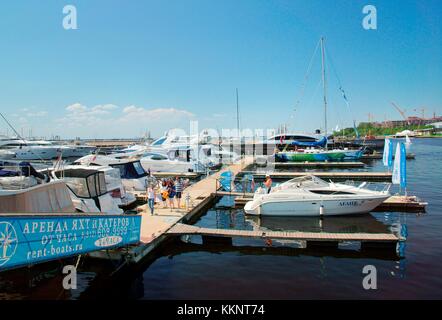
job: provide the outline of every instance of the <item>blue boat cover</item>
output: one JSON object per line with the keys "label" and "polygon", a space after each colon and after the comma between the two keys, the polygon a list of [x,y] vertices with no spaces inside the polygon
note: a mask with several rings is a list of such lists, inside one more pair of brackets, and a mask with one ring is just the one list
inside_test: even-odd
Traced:
{"label": "blue boat cover", "polygon": [[312,142],[292,141],[291,145],[307,147],[324,147],[327,143],[327,138],[324,136],[321,140]]}

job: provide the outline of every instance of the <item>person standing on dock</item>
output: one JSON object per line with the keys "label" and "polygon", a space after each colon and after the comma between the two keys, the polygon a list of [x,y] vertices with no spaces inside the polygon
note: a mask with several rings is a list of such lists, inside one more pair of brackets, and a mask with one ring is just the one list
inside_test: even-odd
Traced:
{"label": "person standing on dock", "polygon": [[168,194],[167,185],[165,180],[163,180],[161,184],[160,190],[163,206],[163,208],[166,208],[167,206],[167,200]]}
{"label": "person standing on dock", "polygon": [[156,197],[155,190],[152,185],[149,185],[148,189],[147,190],[148,201],[148,205],[150,209],[151,213],[151,215],[154,215],[155,195]]}
{"label": "person standing on dock", "polygon": [[173,179],[170,179],[167,184],[167,189],[168,193],[169,203],[171,210],[174,209],[175,209],[174,200],[174,196],[175,198],[176,192],[175,185]]}
{"label": "person standing on dock", "polygon": [[266,174],[264,184],[267,189],[267,193],[270,193],[272,185],[272,180],[269,174]]}
{"label": "person standing on dock", "polygon": [[175,180],[175,187],[177,203],[177,208],[180,209],[181,207],[181,200],[183,188],[183,183],[182,183],[180,178],[177,176]]}

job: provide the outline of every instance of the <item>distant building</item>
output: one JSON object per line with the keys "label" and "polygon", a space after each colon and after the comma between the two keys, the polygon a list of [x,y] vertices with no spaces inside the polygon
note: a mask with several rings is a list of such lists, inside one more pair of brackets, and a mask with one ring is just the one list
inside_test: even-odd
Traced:
{"label": "distant building", "polygon": [[442,122],[437,122],[429,124],[431,125],[436,129],[442,129]]}
{"label": "distant building", "polygon": [[431,125],[434,123],[442,123],[442,116],[435,117],[427,119],[422,118],[414,116],[410,116],[405,120],[397,120],[378,122],[361,122],[360,125],[367,125],[369,124],[374,127],[382,128],[386,128],[403,127],[409,125]]}

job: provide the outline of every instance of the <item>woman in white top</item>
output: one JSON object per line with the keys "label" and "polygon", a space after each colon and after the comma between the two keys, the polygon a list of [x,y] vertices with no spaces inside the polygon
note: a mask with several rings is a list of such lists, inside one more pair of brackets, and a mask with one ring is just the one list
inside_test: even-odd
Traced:
{"label": "woman in white top", "polygon": [[149,209],[150,207],[151,215],[155,214],[154,213],[155,197],[156,196],[155,191],[155,189],[151,186],[149,186],[147,190],[148,203]]}

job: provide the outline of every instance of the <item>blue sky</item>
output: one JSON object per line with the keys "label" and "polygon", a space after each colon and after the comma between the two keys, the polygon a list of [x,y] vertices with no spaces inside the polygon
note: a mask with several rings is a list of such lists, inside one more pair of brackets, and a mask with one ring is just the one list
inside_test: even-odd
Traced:
{"label": "blue sky", "polygon": [[[182,127],[187,130],[189,120],[198,120],[200,128],[235,128],[235,88],[239,89],[242,127],[267,129],[286,122],[291,130],[308,132],[323,126],[322,88],[318,87],[320,79],[320,55],[316,54],[303,96],[301,89],[309,62],[321,35],[325,36],[327,50],[350,102],[352,115],[347,109],[338,89],[338,83],[332,70],[328,67],[329,127],[350,126],[353,118],[357,121],[367,121],[369,111],[376,120],[397,119],[401,116],[389,103],[393,101],[406,110],[407,115],[417,115],[413,109],[426,107],[426,115],[442,113],[442,1],[384,1],[304,0],[300,1],[228,0],[115,1],[109,0],[55,1],[1,1],[0,9],[0,110],[18,130],[38,136],[87,137],[94,138],[139,136],[149,129],[156,136],[173,127]],[[77,7],[78,30],[66,30],[62,28],[63,8],[68,3]],[[367,3],[377,7],[377,30],[362,29],[363,8]],[[1,122],[0,133],[6,133],[6,125]],[[296,101],[301,98],[297,108],[293,111]]]}

